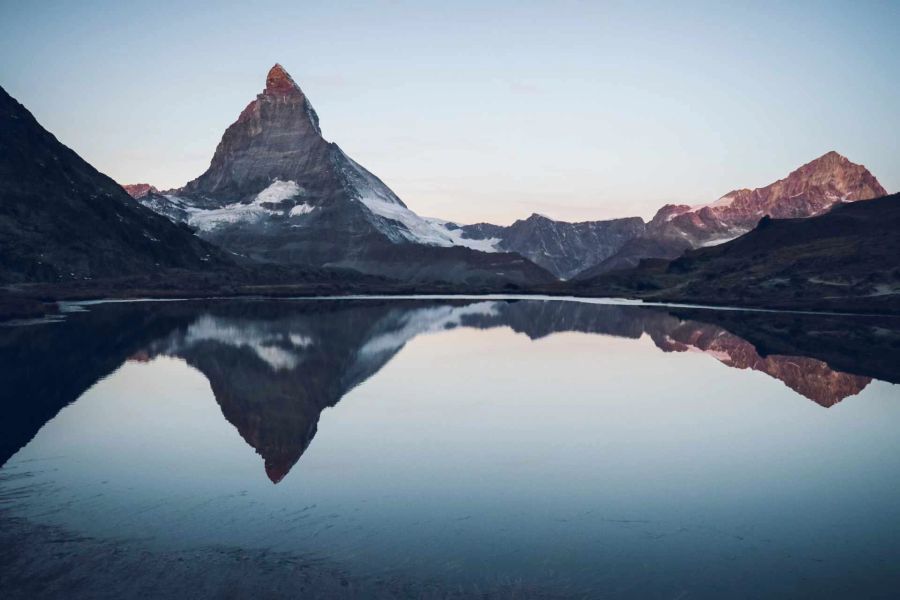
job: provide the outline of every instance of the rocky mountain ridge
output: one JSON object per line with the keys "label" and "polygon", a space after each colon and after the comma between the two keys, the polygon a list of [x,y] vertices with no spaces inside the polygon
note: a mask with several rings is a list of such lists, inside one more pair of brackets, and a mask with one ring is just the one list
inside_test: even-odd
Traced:
{"label": "rocky mountain ridge", "polygon": [[122,187],[133,199],[139,199],[149,194],[160,194],[159,190],[154,186],[146,183],[139,183],[135,184],[123,184]]}

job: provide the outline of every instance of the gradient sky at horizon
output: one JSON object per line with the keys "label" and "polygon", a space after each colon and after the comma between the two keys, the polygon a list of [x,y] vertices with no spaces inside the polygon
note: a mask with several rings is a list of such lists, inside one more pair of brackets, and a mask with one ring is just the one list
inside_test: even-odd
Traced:
{"label": "gradient sky at horizon", "polygon": [[536,212],[567,221],[653,214],[662,203],[706,203],[735,188],[763,186],[831,149],[868,166],[890,193],[900,189],[900,2],[680,3],[576,2],[349,2],[110,2],[101,0],[21,2],[0,0],[0,85],[32,111],[45,127],[102,171],[121,182],[149,182],[163,188],[180,186],[204,171],[224,130],[263,87],[267,69],[279,61],[302,87],[319,113],[324,135],[381,178],[420,214],[467,222],[487,220],[504,224]]}

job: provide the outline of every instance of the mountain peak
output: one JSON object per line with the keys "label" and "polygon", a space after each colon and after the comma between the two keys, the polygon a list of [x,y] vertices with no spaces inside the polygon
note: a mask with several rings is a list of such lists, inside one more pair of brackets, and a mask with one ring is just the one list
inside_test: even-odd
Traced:
{"label": "mountain peak", "polygon": [[157,193],[160,191],[154,186],[147,183],[138,183],[134,184],[121,184],[121,186],[132,198],[139,199],[151,193]]}
{"label": "mountain peak", "polygon": [[833,150],[832,150],[809,162],[805,166],[824,168],[831,168],[838,165],[850,165],[857,166],[844,156]]}
{"label": "mountain peak", "polygon": [[784,181],[790,184],[798,182],[804,186],[814,185],[832,188],[832,193],[838,193],[843,196],[845,201],[852,201],[883,196],[888,193],[865,166],[851,161],[837,152],[832,150],[793,171]]}
{"label": "mountain peak", "polygon": [[285,69],[277,62],[269,71],[267,75],[265,93],[272,95],[287,95],[297,93],[302,93],[299,87]]}

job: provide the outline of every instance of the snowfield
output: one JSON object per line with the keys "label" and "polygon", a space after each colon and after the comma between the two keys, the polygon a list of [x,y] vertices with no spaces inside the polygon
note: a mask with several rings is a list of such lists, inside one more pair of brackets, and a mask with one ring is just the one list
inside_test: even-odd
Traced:
{"label": "snowfield", "polygon": [[[251,223],[259,221],[268,215],[282,215],[285,211],[268,208],[264,205],[277,204],[303,194],[303,188],[293,181],[284,181],[277,179],[266,188],[257,194],[253,201],[249,203],[235,203],[216,209],[202,209],[192,206],[188,200],[172,195],[165,196],[173,205],[185,211],[186,215],[185,221],[199,230],[209,232],[222,225],[243,222]],[[315,208],[304,203],[295,206],[290,210],[289,215],[294,216],[308,214]]]}
{"label": "snowfield", "polygon": [[275,181],[257,195],[256,198],[252,204],[277,203],[290,199],[302,193],[303,189],[294,181],[282,181],[276,178]]}

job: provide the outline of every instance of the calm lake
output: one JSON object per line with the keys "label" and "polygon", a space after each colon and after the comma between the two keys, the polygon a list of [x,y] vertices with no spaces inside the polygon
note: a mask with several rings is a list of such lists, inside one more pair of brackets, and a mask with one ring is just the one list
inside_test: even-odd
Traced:
{"label": "calm lake", "polygon": [[900,580],[900,318],[744,312],[573,301],[478,298],[453,300],[393,299],[143,302],[74,306],[60,321],[0,327],[0,378],[3,414],[0,426],[0,596],[7,598],[74,597],[502,597],[675,598],[768,597],[896,597]]}

